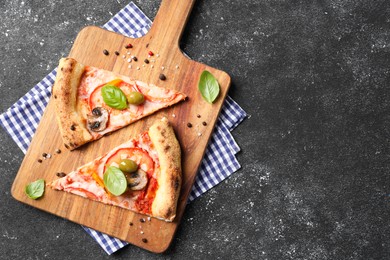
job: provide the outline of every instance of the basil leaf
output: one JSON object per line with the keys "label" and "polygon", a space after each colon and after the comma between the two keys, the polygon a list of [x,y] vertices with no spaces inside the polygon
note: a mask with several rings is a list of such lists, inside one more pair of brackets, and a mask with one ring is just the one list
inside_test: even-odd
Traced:
{"label": "basil leaf", "polygon": [[119,196],[125,192],[127,188],[127,181],[125,176],[123,172],[118,168],[114,166],[109,166],[111,167],[108,167],[103,176],[103,179],[105,187],[107,188],[109,192],[116,196]]}
{"label": "basil leaf", "polygon": [[198,84],[198,88],[203,98],[209,103],[213,103],[219,95],[220,89],[217,79],[208,71],[204,70],[202,73]]}
{"label": "basil leaf", "polygon": [[43,195],[45,187],[45,183],[43,179],[39,179],[29,184],[25,187],[25,192],[29,198],[34,199],[34,200],[41,197]]}
{"label": "basil leaf", "polygon": [[104,101],[109,107],[114,108],[120,110],[127,108],[127,100],[125,95],[119,87],[112,85],[106,85],[102,87],[101,93]]}

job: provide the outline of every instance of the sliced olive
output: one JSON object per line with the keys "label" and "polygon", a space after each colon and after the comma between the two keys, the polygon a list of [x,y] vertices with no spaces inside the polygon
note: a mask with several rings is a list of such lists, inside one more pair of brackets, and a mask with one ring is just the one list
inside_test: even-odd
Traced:
{"label": "sliced olive", "polygon": [[135,190],[135,191],[144,189],[146,186],[148,182],[147,173],[144,171],[140,169],[139,168],[136,172],[130,173],[125,173],[126,178],[127,180],[128,186],[131,190]]}
{"label": "sliced olive", "polygon": [[122,159],[119,164],[119,166],[120,170],[127,173],[131,173],[137,171],[138,167],[137,163],[130,159]]}
{"label": "sliced olive", "polygon": [[129,104],[138,105],[142,104],[145,100],[144,95],[142,93],[135,91],[131,92],[127,95],[127,100]]}

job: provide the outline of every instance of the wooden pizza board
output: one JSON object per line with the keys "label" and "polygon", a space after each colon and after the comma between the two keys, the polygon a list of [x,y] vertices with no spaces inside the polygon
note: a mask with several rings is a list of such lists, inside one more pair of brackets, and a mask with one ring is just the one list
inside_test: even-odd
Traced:
{"label": "wooden pizza board", "polygon": [[[96,27],[86,27],[77,36],[69,55],[84,64],[112,71],[163,87],[179,90],[188,96],[187,100],[139,121],[131,125],[71,152],[64,148],[55,119],[55,112],[52,100],[50,100],[12,186],[12,195],[17,200],[40,209],[118,238],[145,249],[157,253],[165,251],[169,246],[185,209],[186,203],[214,126],[230,85],[230,78],[225,72],[191,60],[184,56],[179,47],[179,41],[195,0],[163,0],[150,32],[142,38],[134,39]],[[118,207],[106,205],[67,193],[46,188],[44,196],[37,200],[29,199],[24,192],[26,184],[41,178],[48,182],[57,179],[56,172],[69,172],[103,154],[141,132],[145,131],[153,122],[163,116],[167,117],[173,126],[182,149],[183,183],[177,211],[177,216],[173,222],[169,223],[152,218],[149,222],[146,217]],[[198,89],[199,77],[204,70],[210,71],[217,79],[220,85],[220,95],[214,104],[210,104],[203,100]],[[51,154],[51,158],[45,159],[40,164],[37,160],[42,158],[43,153]],[[139,60],[129,63],[128,58],[133,55]],[[160,72],[166,75],[166,81],[159,80]],[[129,42],[134,46],[130,49],[124,49]],[[148,59],[148,50],[155,54]],[[109,50],[109,55],[102,54],[104,49]],[[145,218],[147,222],[141,223],[140,218]],[[144,62],[145,58],[150,60],[149,65]],[[115,55],[114,51],[120,51],[120,56]],[[142,238],[147,238],[147,243],[142,242]],[[54,151],[61,149],[59,155]],[[193,127],[187,127],[188,122]],[[202,122],[208,123],[205,127]],[[129,50],[131,55],[126,55]]]}

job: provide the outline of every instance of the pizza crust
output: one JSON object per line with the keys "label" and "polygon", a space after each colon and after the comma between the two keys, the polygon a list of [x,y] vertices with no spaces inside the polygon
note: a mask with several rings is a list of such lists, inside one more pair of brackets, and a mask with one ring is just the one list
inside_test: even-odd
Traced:
{"label": "pizza crust", "polygon": [[164,118],[151,126],[149,130],[149,136],[158,154],[160,166],[160,172],[157,177],[158,187],[154,201],[153,201],[151,210],[154,217],[162,219],[166,221],[173,221],[176,215],[177,202],[180,194],[182,180],[181,169],[181,155],[180,146],[175,136],[173,129],[166,118]]}
{"label": "pizza crust", "polygon": [[92,140],[93,137],[86,127],[85,119],[80,114],[77,109],[77,92],[80,81],[85,69],[84,65],[71,58],[62,58],[59,64],[56,79],[52,91],[52,95],[54,99],[57,121],[65,147],[72,150]]}

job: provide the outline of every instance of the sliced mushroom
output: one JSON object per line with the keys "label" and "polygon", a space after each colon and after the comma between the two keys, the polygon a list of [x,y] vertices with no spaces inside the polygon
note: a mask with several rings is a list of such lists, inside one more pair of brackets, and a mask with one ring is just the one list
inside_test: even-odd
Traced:
{"label": "sliced mushroom", "polygon": [[128,183],[128,187],[132,190],[139,191],[137,190],[141,190],[145,188],[148,182],[147,173],[144,171],[140,169],[139,168],[136,172],[130,173],[125,173],[126,178]]}
{"label": "sliced mushroom", "polygon": [[87,120],[89,129],[92,131],[96,132],[103,131],[105,128],[106,130],[109,114],[108,110],[102,107],[96,107],[92,110],[92,114],[87,115]]}

